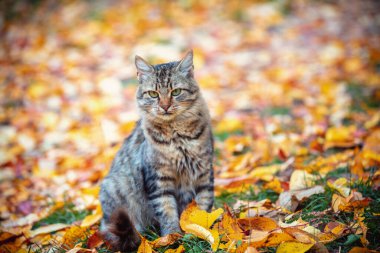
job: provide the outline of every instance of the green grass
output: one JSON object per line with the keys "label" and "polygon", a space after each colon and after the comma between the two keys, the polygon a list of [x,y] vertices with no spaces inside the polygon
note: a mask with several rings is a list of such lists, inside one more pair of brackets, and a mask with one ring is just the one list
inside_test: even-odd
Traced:
{"label": "green grass", "polygon": [[251,201],[259,201],[265,199],[269,199],[273,203],[277,201],[279,194],[269,189],[262,189],[257,193],[255,193],[255,191],[251,186],[248,191],[237,193],[232,193],[227,191],[223,191],[219,196],[215,197],[215,201],[214,205],[216,208],[223,207],[225,203],[229,206],[233,206],[238,200]]}
{"label": "green grass", "polygon": [[[341,212],[335,213],[331,210],[327,211],[331,206],[332,196],[336,191],[327,186],[327,179],[336,179],[344,176],[352,177],[349,170],[349,167],[341,167],[328,173],[325,177],[321,177],[316,183],[320,185],[325,185],[325,193],[317,194],[313,195],[301,204],[299,207],[300,212],[286,222],[291,222],[300,218],[308,222],[322,231],[327,223],[337,221],[348,225],[355,222],[353,213],[347,212]],[[364,211],[365,223],[368,228],[367,237],[369,244],[368,248],[376,250],[380,249],[380,241],[377,239],[380,238],[380,217],[374,214],[380,213],[380,191],[373,188],[371,177],[366,181],[361,180],[355,181],[351,184],[350,188],[363,194],[363,197],[367,197],[372,199],[368,207]],[[360,236],[356,235],[352,231],[338,239],[325,245],[329,252],[349,252],[350,249],[355,246],[361,247],[363,246],[360,240]],[[374,172],[376,168],[367,168],[372,172]]]}
{"label": "green grass", "polygon": [[352,99],[351,111],[356,112],[366,112],[367,109],[372,109],[379,108],[380,106],[380,101],[370,94],[373,92],[373,88],[357,83],[349,83],[347,86],[347,92],[350,96]]}
{"label": "green grass", "polygon": [[235,135],[241,135],[244,133],[240,130],[236,130],[238,131],[228,132],[222,132],[214,133],[214,136],[216,140],[223,142],[229,137]]}
{"label": "green grass", "polygon": [[[373,188],[372,176],[365,181],[361,180],[353,182],[351,187],[359,192],[363,194],[363,196],[371,199],[369,206],[365,208],[364,213],[365,218],[364,222],[368,228],[367,237],[368,242],[369,240],[369,248],[372,249],[376,249],[376,250],[380,249],[380,240],[379,242],[380,234],[380,216],[374,214],[380,213],[380,190]],[[372,170],[373,168],[369,168]]]}
{"label": "green grass", "polygon": [[288,107],[277,106],[274,106],[266,108],[263,112],[264,115],[272,115],[270,116],[277,115],[290,115],[291,113],[291,109]]}
{"label": "green grass", "polygon": [[36,229],[39,227],[47,225],[60,223],[67,224],[71,224],[76,221],[81,220],[83,220],[86,216],[90,214],[90,211],[86,210],[76,210],[75,205],[72,203],[65,203],[64,206],[56,210],[48,216],[46,218],[42,219],[33,225],[32,229]]}
{"label": "green grass", "polygon": [[[177,248],[181,245],[183,245],[185,249],[185,252],[198,253],[208,252],[212,252],[212,250],[210,244],[206,241],[195,236],[191,234],[186,234],[176,242],[173,244],[168,246],[155,249],[156,252],[163,253],[167,250],[169,249],[173,249]],[[160,237],[156,229],[154,228],[150,228],[144,233],[143,234],[144,237],[151,241],[152,241]],[[219,250],[215,251],[219,253],[221,253],[225,251]]]}

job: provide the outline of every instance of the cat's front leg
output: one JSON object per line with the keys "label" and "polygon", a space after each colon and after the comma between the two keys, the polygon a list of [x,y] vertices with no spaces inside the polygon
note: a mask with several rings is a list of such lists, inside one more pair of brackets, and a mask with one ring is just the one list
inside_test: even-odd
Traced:
{"label": "cat's front leg", "polygon": [[162,237],[163,236],[172,233],[181,232],[179,225],[179,217],[178,212],[177,201],[175,195],[175,178],[161,173],[157,172],[146,177],[145,184],[147,192],[147,198],[150,205],[154,210],[156,218],[159,224]]}
{"label": "cat's front leg", "polygon": [[211,169],[201,173],[195,185],[195,194],[196,192],[195,200],[199,207],[202,209],[210,212],[212,208],[214,201],[214,183],[213,170]]}

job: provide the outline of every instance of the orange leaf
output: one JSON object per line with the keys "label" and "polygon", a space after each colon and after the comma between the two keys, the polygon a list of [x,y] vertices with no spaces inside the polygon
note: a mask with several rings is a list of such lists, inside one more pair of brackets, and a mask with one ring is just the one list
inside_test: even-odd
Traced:
{"label": "orange leaf", "polygon": [[177,233],[172,233],[174,234],[169,234],[165,236],[159,238],[149,243],[151,244],[153,248],[164,247],[172,244],[180,238],[182,237],[181,235]]}
{"label": "orange leaf", "polygon": [[243,236],[243,232],[239,226],[237,222],[236,218],[232,217],[233,216],[229,213],[231,212],[225,212],[222,217],[221,225],[223,229],[224,230],[220,233],[222,234],[226,234],[229,240],[241,240]]}
{"label": "orange leaf", "polygon": [[309,250],[314,244],[315,243],[310,243],[308,244],[300,242],[293,242],[287,241],[289,242],[284,242],[280,244],[276,251],[276,253],[292,253],[296,252],[299,253],[303,253]]}
{"label": "orange leaf", "polygon": [[238,223],[244,231],[250,230],[255,229],[253,230],[267,231],[271,231],[277,228],[279,228],[278,227],[277,223],[273,220],[269,218],[265,217],[252,217],[250,218],[246,218],[238,219]]}
{"label": "orange leaf", "polygon": [[297,228],[287,227],[289,228],[283,228],[282,230],[294,237],[298,242],[308,244],[314,244],[315,242],[315,241],[310,234],[304,231]]}
{"label": "orange leaf", "polygon": [[271,233],[268,237],[266,241],[262,246],[274,246],[286,241],[293,241],[296,239],[287,233],[283,232],[274,232],[276,233]]}
{"label": "orange leaf", "polygon": [[149,241],[143,237],[140,239],[142,239],[141,243],[138,249],[137,253],[153,253],[153,250],[149,243]]}

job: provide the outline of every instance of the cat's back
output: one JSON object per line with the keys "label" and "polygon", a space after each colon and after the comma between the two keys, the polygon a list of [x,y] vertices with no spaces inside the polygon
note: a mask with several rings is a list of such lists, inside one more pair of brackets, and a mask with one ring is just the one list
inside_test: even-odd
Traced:
{"label": "cat's back", "polygon": [[125,139],[121,147],[117,153],[112,164],[110,171],[110,175],[116,173],[125,172],[125,170],[135,170],[138,165],[139,165],[141,158],[143,154],[143,150],[145,143],[145,137],[141,125],[141,121],[138,121],[134,129],[130,135]]}

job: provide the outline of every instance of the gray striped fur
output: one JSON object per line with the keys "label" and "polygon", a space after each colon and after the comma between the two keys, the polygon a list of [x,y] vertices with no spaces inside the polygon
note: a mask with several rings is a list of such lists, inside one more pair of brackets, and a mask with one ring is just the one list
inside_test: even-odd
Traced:
{"label": "gray striped fur", "polygon": [[[138,231],[143,231],[147,226],[158,225],[162,235],[180,231],[179,222],[179,216],[186,206],[194,199],[203,210],[211,210],[213,203],[213,141],[209,113],[193,75],[193,55],[191,50],[182,61],[162,64],[152,66],[137,56],[136,61],[139,83],[137,94],[137,102],[141,117],[131,135],[127,138],[114,159],[110,172],[101,184],[100,199],[104,215],[102,222],[101,229],[108,240],[125,240],[111,233],[108,228],[112,225],[110,219],[113,212],[117,209],[123,208]],[[183,91],[177,96],[171,96],[171,91],[180,87]],[[159,97],[154,98],[149,95],[149,91],[159,92]]]}

